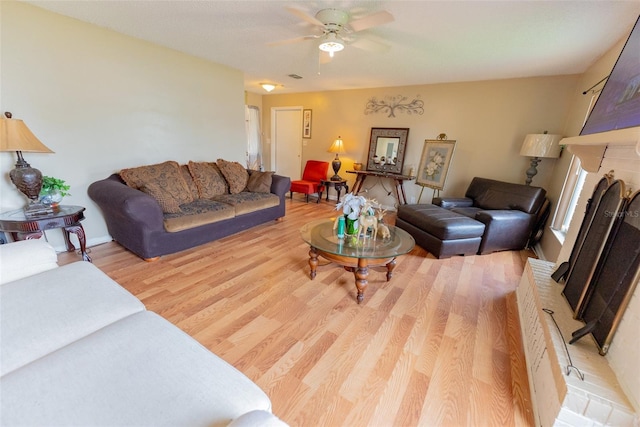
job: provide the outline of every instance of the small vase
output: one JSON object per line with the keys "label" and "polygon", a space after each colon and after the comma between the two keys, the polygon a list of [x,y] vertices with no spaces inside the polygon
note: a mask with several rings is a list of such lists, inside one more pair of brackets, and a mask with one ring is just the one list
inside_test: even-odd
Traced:
{"label": "small vase", "polygon": [[352,236],[357,235],[358,231],[358,220],[356,219],[354,220],[349,218],[345,216],[345,234],[348,235]]}
{"label": "small vase", "polygon": [[63,198],[62,194],[57,190],[51,190],[53,191],[41,192],[40,195],[40,202],[45,205],[54,207],[59,205]]}

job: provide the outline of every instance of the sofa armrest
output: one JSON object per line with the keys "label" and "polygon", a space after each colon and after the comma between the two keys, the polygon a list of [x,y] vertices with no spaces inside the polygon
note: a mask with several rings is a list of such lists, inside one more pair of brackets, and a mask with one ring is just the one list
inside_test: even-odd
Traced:
{"label": "sofa armrest", "polygon": [[0,284],[6,283],[49,270],[58,267],[57,260],[57,254],[54,248],[46,241],[39,239],[33,239],[0,245]]}
{"label": "sofa armrest", "polygon": [[272,177],[271,193],[278,195],[281,199],[285,197],[290,188],[291,182],[291,178],[275,174]]}
{"label": "sofa armrest", "polygon": [[254,410],[240,416],[227,425],[227,427],[254,427],[258,426],[263,427],[288,427],[288,425],[270,412],[262,410]]}
{"label": "sofa armrest", "polygon": [[142,227],[148,230],[164,231],[163,213],[159,204],[152,196],[128,186],[121,181],[118,175],[115,174],[106,179],[94,182],[88,188],[89,197],[101,208],[109,229],[113,236],[112,227]]}
{"label": "sofa armrest", "polygon": [[92,183],[87,191],[92,200],[100,207],[110,234],[117,240],[120,235],[131,233],[137,234],[144,229],[144,233],[159,232],[164,232],[164,219],[160,205],[152,196],[130,187],[123,182],[118,175],[114,174],[108,178]]}
{"label": "sofa armrest", "polygon": [[479,253],[482,254],[503,250],[517,250],[525,248],[527,245],[533,224],[535,220],[535,215],[525,213],[519,210],[484,210],[476,213],[475,219],[485,224],[485,232],[482,239]]}
{"label": "sofa armrest", "polygon": [[469,198],[438,198],[433,198],[432,204],[439,206],[443,208],[448,209],[459,207],[473,207],[473,200]]}

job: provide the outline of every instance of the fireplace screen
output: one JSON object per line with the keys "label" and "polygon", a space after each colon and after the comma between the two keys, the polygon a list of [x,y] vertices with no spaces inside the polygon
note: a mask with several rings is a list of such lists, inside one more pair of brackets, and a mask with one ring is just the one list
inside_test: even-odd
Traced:
{"label": "fireplace screen", "polygon": [[580,318],[587,295],[591,291],[590,284],[596,272],[599,260],[602,254],[611,231],[621,219],[620,215],[625,203],[625,186],[623,181],[617,179],[607,189],[602,196],[598,205],[593,207],[594,213],[589,224],[582,224],[588,226],[585,236],[575,260],[574,264],[570,266],[563,294],[574,311],[574,318]]}
{"label": "fireplace screen", "polygon": [[595,211],[600,202],[602,196],[606,190],[611,184],[613,177],[613,170],[601,178],[595,187],[593,193],[586,206],[585,213],[580,229],[568,261],[562,263],[552,275],[553,280],[559,282],[567,277],[568,272],[574,264],[582,246],[590,224],[592,220]]}
{"label": "fireplace screen", "polygon": [[640,277],[640,190],[631,199],[626,208],[621,213],[617,229],[613,231],[608,243],[598,264],[597,272],[590,284],[589,289],[582,313],[582,320],[587,324],[573,333],[571,344],[590,332],[593,336],[602,355],[606,354],[616,329],[634,291]]}

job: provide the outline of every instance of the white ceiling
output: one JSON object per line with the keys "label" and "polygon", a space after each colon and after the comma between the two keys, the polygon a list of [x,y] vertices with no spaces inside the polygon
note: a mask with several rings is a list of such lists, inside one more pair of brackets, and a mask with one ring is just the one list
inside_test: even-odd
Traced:
{"label": "white ceiling", "polygon": [[[285,1],[158,0],[129,1],[36,0],[26,2],[49,10],[244,71],[246,90],[263,94],[259,82],[271,82],[280,85],[273,93],[285,93],[483,80],[581,73],[617,42],[629,34],[640,12],[640,0],[626,1],[591,0],[569,1]],[[316,28],[288,11],[287,7],[297,8],[313,16],[318,10],[331,7],[347,11],[353,20],[384,9],[396,17],[393,22],[356,33],[360,37],[389,44],[391,49],[383,54],[362,50],[349,45],[328,63],[319,65],[318,40],[272,46],[267,43],[318,33]],[[298,81],[287,76],[292,73],[304,77]]]}

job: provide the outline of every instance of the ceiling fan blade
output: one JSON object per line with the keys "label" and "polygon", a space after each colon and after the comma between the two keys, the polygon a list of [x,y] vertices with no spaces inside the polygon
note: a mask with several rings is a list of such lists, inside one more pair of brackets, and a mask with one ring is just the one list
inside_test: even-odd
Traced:
{"label": "ceiling fan blade", "polygon": [[275,46],[291,44],[300,42],[313,39],[316,39],[320,37],[319,35],[307,35],[309,36],[305,36],[289,39],[266,43],[267,46]]}
{"label": "ceiling fan blade", "polygon": [[324,24],[320,21],[314,17],[299,9],[291,7],[286,7],[286,10],[294,15],[307,22],[313,25],[324,27]]}
{"label": "ceiling fan blade", "polygon": [[370,28],[377,26],[386,24],[394,21],[394,17],[389,12],[385,11],[381,11],[366,16],[362,18],[354,20],[349,22],[349,26],[353,32],[358,32]]}
{"label": "ceiling fan blade", "polygon": [[391,49],[390,45],[382,42],[371,40],[372,39],[362,37],[357,39],[349,44],[349,45],[366,51],[378,53],[382,53],[387,52]]}

